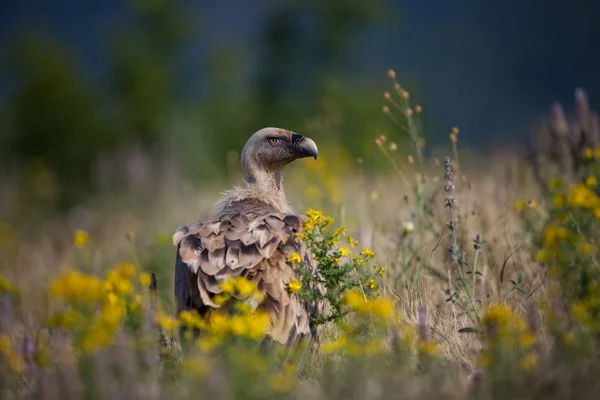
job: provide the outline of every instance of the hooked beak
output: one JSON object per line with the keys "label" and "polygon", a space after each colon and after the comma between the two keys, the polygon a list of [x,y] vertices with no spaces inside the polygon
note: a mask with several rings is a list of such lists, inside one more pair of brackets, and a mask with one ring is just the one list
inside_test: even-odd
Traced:
{"label": "hooked beak", "polygon": [[311,139],[302,135],[294,133],[292,135],[292,144],[296,153],[298,156],[298,158],[308,157],[312,157],[316,160],[318,156],[318,149],[316,143]]}

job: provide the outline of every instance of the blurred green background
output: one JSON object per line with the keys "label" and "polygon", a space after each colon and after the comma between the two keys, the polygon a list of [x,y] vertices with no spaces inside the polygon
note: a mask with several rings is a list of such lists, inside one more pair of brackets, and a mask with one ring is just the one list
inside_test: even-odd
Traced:
{"label": "blurred green background", "polygon": [[[222,180],[238,172],[238,153],[249,135],[264,126],[279,126],[311,136],[319,143],[339,148],[349,160],[363,159],[367,171],[382,167],[373,142],[378,132],[389,133],[394,129],[381,111],[382,93],[391,87],[385,75],[388,68],[396,69],[399,81],[424,108],[422,121],[429,143],[443,142],[452,126],[460,126],[463,140],[483,148],[518,143],[554,100],[570,99],[575,86],[585,87],[593,103],[600,98],[600,56],[598,52],[600,5],[597,1],[465,1],[330,0],[194,1],[185,0],[19,1],[9,0],[0,5],[0,169],[1,206],[33,202],[44,209],[67,210],[98,195],[111,193],[161,174],[176,173],[199,185]],[[8,188],[19,187],[18,196],[7,196]]]}

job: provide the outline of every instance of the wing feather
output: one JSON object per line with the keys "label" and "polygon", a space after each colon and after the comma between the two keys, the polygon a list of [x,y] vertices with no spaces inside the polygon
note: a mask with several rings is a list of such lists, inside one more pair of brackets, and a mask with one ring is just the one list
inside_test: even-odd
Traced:
{"label": "wing feather", "polygon": [[[318,306],[305,304],[298,296],[287,289],[287,283],[297,278],[293,265],[287,262],[287,258],[291,252],[300,252],[304,265],[316,272],[316,267],[309,252],[295,236],[301,229],[303,218],[297,215],[275,212],[266,206],[253,204],[245,209],[241,204],[230,210],[224,210],[217,219],[197,222],[178,228],[173,236],[173,242],[178,248],[180,258],[193,274],[197,274],[197,283],[200,300],[205,307],[220,308],[213,300],[214,295],[222,293],[219,283],[230,277],[244,276],[255,282],[266,295],[261,307],[268,312],[271,318],[271,326],[267,334],[280,343],[285,344],[301,336],[310,334],[310,313],[318,311]],[[182,308],[178,303],[178,311]]]}

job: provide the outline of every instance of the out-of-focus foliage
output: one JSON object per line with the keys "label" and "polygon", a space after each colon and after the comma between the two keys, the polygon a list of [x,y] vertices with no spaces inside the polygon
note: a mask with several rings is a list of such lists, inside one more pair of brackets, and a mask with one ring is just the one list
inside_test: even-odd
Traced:
{"label": "out-of-focus foliage", "polygon": [[[373,103],[378,89],[339,75],[340,67],[352,62],[354,43],[364,28],[384,18],[384,2],[321,2],[277,1],[271,3],[259,31],[253,63],[239,62],[244,56],[243,50],[225,41],[205,44],[205,54],[192,54],[189,44],[201,34],[204,15],[202,5],[192,6],[181,1],[123,0],[127,10],[121,23],[107,29],[103,38],[106,58],[100,61],[92,79],[79,63],[77,54],[46,32],[17,40],[3,57],[5,76],[13,82],[2,110],[2,165],[20,173],[31,170],[48,177],[48,188],[33,196],[46,206],[64,208],[87,200],[98,188],[99,175],[105,174],[101,160],[116,164],[111,155],[124,149],[141,147],[146,154],[178,160],[177,167],[194,180],[210,180],[237,171],[239,151],[249,135],[264,126],[280,126],[334,143],[346,152],[357,154],[382,119]],[[325,98],[338,106],[336,126],[329,129],[306,122],[323,113],[321,105]],[[31,200],[27,180],[22,177],[23,199]],[[333,76],[338,82],[325,93],[324,84]]]}

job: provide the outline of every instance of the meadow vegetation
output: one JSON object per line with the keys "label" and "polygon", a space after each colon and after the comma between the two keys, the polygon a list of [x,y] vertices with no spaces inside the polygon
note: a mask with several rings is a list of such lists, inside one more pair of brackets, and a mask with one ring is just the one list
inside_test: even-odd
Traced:
{"label": "meadow vegetation", "polygon": [[[203,319],[191,312],[174,315],[172,284],[175,253],[170,236],[177,226],[209,215],[220,191],[238,179],[212,186],[195,187],[174,173],[161,175],[141,199],[136,193],[101,199],[63,215],[36,221],[34,215],[21,225],[11,218],[10,209],[19,205],[4,198],[0,237],[0,390],[2,398],[70,399],[159,398],[434,398],[589,398],[599,393],[600,285],[598,241],[600,237],[600,137],[597,116],[590,110],[583,91],[576,92],[576,114],[567,117],[558,104],[527,153],[508,147],[486,156],[461,152],[459,128],[449,128],[448,146],[430,150],[424,139],[419,116],[427,109],[411,103],[410,93],[397,82],[395,71],[389,70],[390,90],[383,95],[382,116],[392,121],[392,130],[374,133],[363,157],[354,160],[333,140],[321,142],[319,160],[290,166],[285,175],[286,189],[296,210],[307,210],[302,238],[314,253],[328,291],[326,317],[314,321],[319,327],[319,344],[291,356],[280,348],[266,355],[258,351],[269,317],[251,311],[243,302]],[[264,295],[252,284],[241,278],[224,282],[218,302]],[[288,283],[288,290],[312,299],[310,275],[299,273],[299,279]],[[364,157],[380,157],[390,164],[386,171],[375,173],[363,169]],[[336,119],[323,117],[309,122],[313,129],[329,129]],[[200,330],[200,336],[178,335],[182,327]],[[293,253],[289,262],[299,262]]]}

